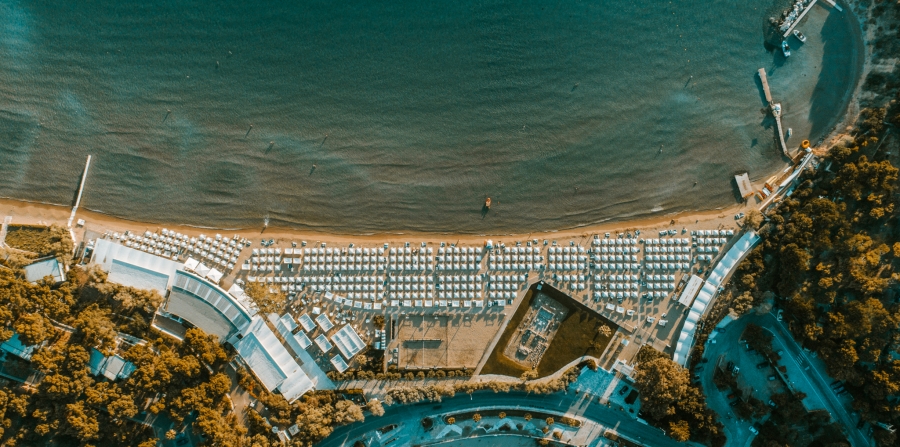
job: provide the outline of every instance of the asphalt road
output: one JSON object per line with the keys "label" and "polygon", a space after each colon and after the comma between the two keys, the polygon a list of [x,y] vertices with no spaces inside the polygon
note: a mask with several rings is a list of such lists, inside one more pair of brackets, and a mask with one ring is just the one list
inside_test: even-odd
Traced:
{"label": "asphalt road", "polygon": [[472,410],[484,407],[533,408],[553,412],[573,414],[581,418],[590,420],[611,429],[626,437],[650,446],[659,447],[683,447],[687,444],[677,442],[664,435],[661,430],[639,423],[623,412],[611,409],[597,403],[596,398],[588,399],[584,395],[564,394],[538,395],[515,392],[511,393],[494,393],[488,391],[475,393],[471,398],[467,395],[457,396],[451,399],[446,399],[439,403],[432,402],[409,405],[396,405],[385,408],[385,415],[381,417],[368,416],[365,421],[337,428],[332,435],[319,444],[322,447],[348,446],[362,435],[387,425],[396,424],[419,424],[421,419],[427,416]]}
{"label": "asphalt road", "polygon": [[[749,423],[738,420],[733,414],[724,393],[717,390],[713,382],[713,361],[728,350],[740,349],[739,338],[748,324],[753,323],[769,330],[774,336],[775,349],[783,348],[786,352],[782,357],[783,362],[793,362],[797,364],[795,370],[803,371],[806,380],[835,420],[842,425],[852,447],[868,447],[870,443],[860,430],[855,428],[855,422],[846,409],[842,401],[830,388],[830,383],[834,381],[813,365],[807,370],[803,370],[804,365],[812,365],[804,352],[786,328],[771,314],[759,315],[751,314],[734,321],[725,328],[725,332],[717,335],[715,344],[709,344],[704,355],[711,363],[700,373],[702,386],[707,397],[708,406],[720,415],[728,436],[730,447],[745,446],[751,435],[749,431]],[[726,418],[731,414],[731,419]]]}

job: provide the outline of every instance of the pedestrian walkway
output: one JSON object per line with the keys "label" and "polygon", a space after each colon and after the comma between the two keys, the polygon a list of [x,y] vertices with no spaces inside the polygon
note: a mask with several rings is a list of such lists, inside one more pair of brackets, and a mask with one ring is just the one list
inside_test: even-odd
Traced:
{"label": "pedestrian walkway", "polygon": [[12,220],[12,216],[5,216],[3,223],[1,228],[0,226],[0,247],[5,247],[5,239],[7,234],[8,226]]}

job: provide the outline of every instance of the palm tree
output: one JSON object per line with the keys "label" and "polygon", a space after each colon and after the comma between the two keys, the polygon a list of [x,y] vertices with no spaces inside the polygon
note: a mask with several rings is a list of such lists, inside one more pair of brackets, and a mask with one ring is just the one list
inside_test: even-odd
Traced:
{"label": "palm tree", "polygon": [[532,419],[532,415],[529,413],[525,413],[524,418],[526,421],[530,421]]}
{"label": "palm tree", "polygon": [[454,417],[450,417],[447,419],[447,423],[451,425],[455,424],[456,421]]}
{"label": "palm tree", "polygon": [[506,418],[506,413],[501,411],[499,414],[499,418],[502,419]]}
{"label": "palm tree", "polygon": [[550,417],[549,416],[546,420],[546,424],[549,426],[553,425],[555,421],[554,422],[554,418]]}

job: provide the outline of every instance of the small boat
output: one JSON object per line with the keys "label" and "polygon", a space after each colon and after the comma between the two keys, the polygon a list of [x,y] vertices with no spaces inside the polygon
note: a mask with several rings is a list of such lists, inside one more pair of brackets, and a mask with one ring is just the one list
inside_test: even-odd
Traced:
{"label": "small boat", "polygon": [[782,51],[785,57],[790,57],[791,54],[789,45],[788,45],[787,41],[783,41],[781,45]]}
{"label": "small boat", "polygon": [[491,198],[488,197],[485,202],[484,206],[486,209],[490,209],[491,205]]}
{"label": "small boat", "polygon": [[807,39],[805,35],[803,35],[800,31],[795,29],[793,32],[793,35],[801,42],[805,43]]}

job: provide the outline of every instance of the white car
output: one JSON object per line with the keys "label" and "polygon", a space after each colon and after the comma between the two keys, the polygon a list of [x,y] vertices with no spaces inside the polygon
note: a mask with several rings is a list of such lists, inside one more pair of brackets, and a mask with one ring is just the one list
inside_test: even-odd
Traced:
{"label": "white car", "polygon": [[754,426],[751,425],[749,428],[750,432],[755,435],[758,435],[758,429]]}
{"label": "white car", "polygon": [[741,219],[745,217],[745,215],[744,213],[740,213],[736,215],[735,216],[735,220],[737,220]]}

